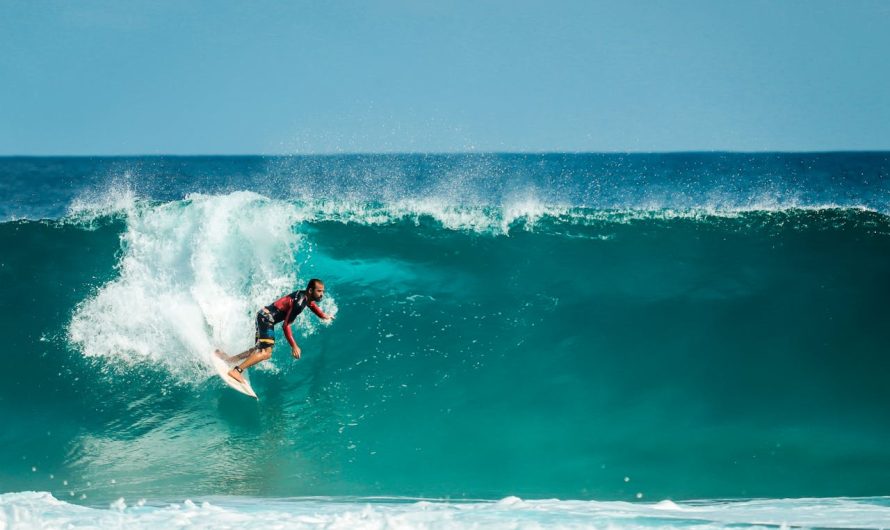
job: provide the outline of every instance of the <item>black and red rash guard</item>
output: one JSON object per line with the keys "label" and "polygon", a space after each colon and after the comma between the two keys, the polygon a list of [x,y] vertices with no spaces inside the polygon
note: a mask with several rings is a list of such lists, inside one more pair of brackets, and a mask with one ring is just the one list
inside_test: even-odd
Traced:
{"label": "black and red rash guard", "polygon": [[272,316],[275,323],[284,322],[283,327],[284,334],[292,348],[296,347],[290,325],[301,312],[307,307],[320,318],[327,319],[328,317],[316,304],[314,301],[310,301],[305,290],[293,292],[280,298],[265,308]]}

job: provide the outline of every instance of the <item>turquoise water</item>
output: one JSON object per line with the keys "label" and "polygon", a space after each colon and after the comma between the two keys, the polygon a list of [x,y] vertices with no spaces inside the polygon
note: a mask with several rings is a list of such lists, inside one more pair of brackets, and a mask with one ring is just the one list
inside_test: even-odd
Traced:
{"label": "turquoise water", "polygon": [[[888,154],[807,155],[535,155],[154,159],[5,159],[0,242],[0,335],[7,382],[1,389],[0,509],[11,522],[14,509],[40,517],[120,517],[131,526],[156,526],[164,518],[213,512],[221,526],[247,513],[313,526],[304,516],[347,526],[353,512],[415,526],[542,524],[571,527],[612,523],[625,527],[749,524],[880,527],[888,518],[890,416],[887,391],[890,243],[887,191]],[[253,342],[253,312],[312,277],[324,278],[329,294],[321,306],[338,317],[329,326],[305,314],[295,324],[304,359],[294,363],[283,346],[251,375],[259,402],[228,390],[207,364],[213,347],[239,352]]]}

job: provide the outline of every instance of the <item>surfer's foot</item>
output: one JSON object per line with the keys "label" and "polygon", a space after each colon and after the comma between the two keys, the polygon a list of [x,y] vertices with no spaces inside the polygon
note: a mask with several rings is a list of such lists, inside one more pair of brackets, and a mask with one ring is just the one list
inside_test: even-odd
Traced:
{"label": "surfer's foot", "polygon": [[236,366],[228,372],[228,375],[240,383],[246,384],[246,381],[242,375],[243,370]]}
{"label": "surfer's foot", "polygon": [[229,362],[231,358],[224,352],[220,349],[216,349],[214,352],[215,355],[221,359],[227,362]]}

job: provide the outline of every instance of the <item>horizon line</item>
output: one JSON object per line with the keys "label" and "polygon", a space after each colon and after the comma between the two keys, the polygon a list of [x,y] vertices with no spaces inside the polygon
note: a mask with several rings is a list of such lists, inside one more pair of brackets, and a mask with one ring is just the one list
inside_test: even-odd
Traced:
{"label": "horizon line", "polygon": [[885,149],[842,149],[820,150],[689,150],[641,151],[544,151],[367,151],[292,153],[193,153],[189,154],[175,153],[85,154],[0,154],[0,159],[19,158],[209,158],[213,157],[224,158],[272,157],[276,158],[299,157],[395,156],[464,156],[468,155],[489,156],[514,155],[662,155],[707,154],[763,155],[776,154],[867,154],[890,153],[890,148]]}

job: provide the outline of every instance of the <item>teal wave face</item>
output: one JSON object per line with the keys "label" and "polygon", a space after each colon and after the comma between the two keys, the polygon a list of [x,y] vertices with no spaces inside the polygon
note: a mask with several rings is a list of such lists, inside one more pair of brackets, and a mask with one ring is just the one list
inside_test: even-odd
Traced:
{"label": "teal wave face", "polygon": [[[162,203],[133,203],[109,217],[103,212],[55,222],[0,223],[3,359],[13,376],[0,392],[0,411],[5,417],[0,473],[4,490],[50,491],[59,498],[89,501],[139,497],[162,499],[218,494],[266,496],[355,495],[632,499],[881,495],[890,485],[882,471],[890,462],[885,383],[890,253],[890,224],[884,215],[862,210],[789,210],[712,215],[703,213],[555,210],[519,215],[498,211],[362,210],[272,201],[247,192]],[[251,378],[261,400],[249,401],[221,385],[204,362],[214,346],[237,352],[253,342],[252,311],[312,277],[324,277],[337,320],[329,327],[302,315],[296,325],[304,359],[294,363],[282,348]]]}

